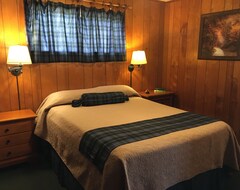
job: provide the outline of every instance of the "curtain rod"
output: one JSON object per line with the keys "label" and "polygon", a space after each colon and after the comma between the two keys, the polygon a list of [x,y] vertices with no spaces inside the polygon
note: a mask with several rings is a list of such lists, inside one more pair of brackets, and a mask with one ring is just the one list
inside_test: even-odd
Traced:
{"label": "curtain rod", "polygon": [[102,2],[94,0],[72,0],[73,2],[76,1],[78,3],[84,2],[89,3],[98,4],[104,6],[109,6],[110,8],[113,7],[119,7],[125,9],[132,9],[132,7],[131,7],[126,4],[120,5],[120,3],[116,4],[117,3],[106,2],[102,1]]}

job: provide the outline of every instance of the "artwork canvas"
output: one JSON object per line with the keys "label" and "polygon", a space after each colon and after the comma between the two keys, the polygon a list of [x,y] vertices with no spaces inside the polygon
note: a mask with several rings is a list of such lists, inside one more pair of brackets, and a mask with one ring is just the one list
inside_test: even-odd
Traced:
{"label": "artwork canvas", "polygon": [[235,9],[235,10],[220,12],[215,13],[205,14],[201,16],[201,22],[199,40],[198,55],[198,59],[227,60],[240,60],[240,9]]}

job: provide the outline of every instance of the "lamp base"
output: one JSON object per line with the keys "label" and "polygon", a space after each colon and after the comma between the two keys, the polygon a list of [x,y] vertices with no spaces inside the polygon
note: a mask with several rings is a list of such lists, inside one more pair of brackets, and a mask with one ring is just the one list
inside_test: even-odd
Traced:
{"label": "lamp base", "polygon": [[19,76],[22,72],[22,65],[18,65],[20,66],[9,67],[8,69],[10,73],[11,71],[11,74],[15,76]]}
{"label": "lamp base", "polygon": [[131,72],[134,70],[134,65],[130,64],[128,67],[128,71]]}

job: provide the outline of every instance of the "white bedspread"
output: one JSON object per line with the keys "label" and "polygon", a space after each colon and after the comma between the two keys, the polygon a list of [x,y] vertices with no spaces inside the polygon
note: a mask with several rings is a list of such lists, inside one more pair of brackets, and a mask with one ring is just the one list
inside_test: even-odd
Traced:
{"label": "white bedspread", "polygon": [[82,135],[90,129],[121,124],[153,118],[162,117],[183,112],[182,110],[155,103],[138,97],[136,92],[128,87],[124,86],[112,86],[90,89],[90,92],[117,91],[125,91],[130,97],[128,102],[117,104],[88,107],[84,107],[72,108],[71,105],[61,105],[69,103],[87,90],[71,91],[67,91],[55,93],[47,98],[38,110],[37,125],[35,130],[35,134],[49,142],[53,147],[75,177],[86,190],[120,190],[124,189],[133,190],[163,190],[177,183],[191,178],[200,173],[226,165],[234,169],[239,170],[240,160],[240,151],[238,143],[232,129],[225,123],[221,121],[190,129],[176,132],[158,137],[123,145],[113,150],[106,163],[102,173],[79,152],[79,146]]}

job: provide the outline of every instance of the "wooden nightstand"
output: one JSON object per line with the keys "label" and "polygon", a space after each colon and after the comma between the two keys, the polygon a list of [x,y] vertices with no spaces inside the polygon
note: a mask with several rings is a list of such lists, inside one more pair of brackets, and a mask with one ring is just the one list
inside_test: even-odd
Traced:
{"label": "wooden nightstand", "polygon": [[149,94],[145,93],[146,92],[141,92],[139,93],[143,98],[159,103],[171,106],[174,106],[174,98],[175,94],[174,92],[166,91],[156,92],[156,94],[153,90],[149,90]]}
{"label": "wooden nightstand", "polygon": [[32,146],[31,139],[33,131],[35,126],[34,121],[36,116],[34,112],[31,110],[17,110],[19,111],[1,112],[0,115],[0,168],[3,167],[27,161],[31,158],[32,154]]}

